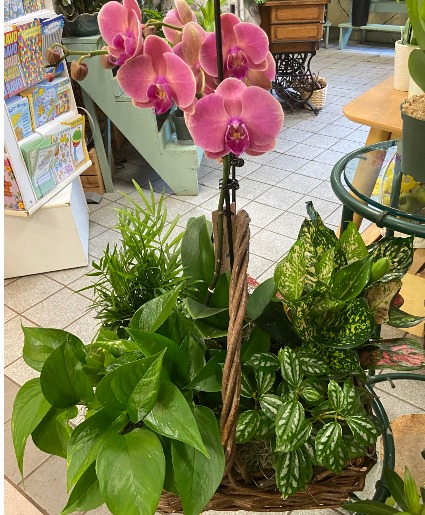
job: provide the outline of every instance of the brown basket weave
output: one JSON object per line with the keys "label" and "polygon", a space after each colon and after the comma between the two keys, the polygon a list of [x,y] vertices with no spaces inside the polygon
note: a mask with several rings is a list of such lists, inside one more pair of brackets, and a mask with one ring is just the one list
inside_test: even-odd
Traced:
{"label": "brown basket weave", "polygon": [[[220,426],[226,461],[224,478],[205,510],[232,511],[240,510],[255,511],[286,511],[297,509],[335,508],[341,506],[348,498],[351,492],[363,490],[367,472],[372,468],[376,461],[372,455],[354,460],[339,474],[334,474],[322,467],[315,467],[313,479],[307,488],[285,499],[276,487],[273,470],[262,470],[254,473],[248,472],[238,453],[235,437],[238,407],[240,398],[241,375],[240,351],[242,340],[242,330],[248,296],[248,284],[247,277],[249,240],[250,236],[249,224],[250,220],[246,212],[242,210],[237,213],[235,227],[236,236],[234,245],[235,254],[229,294],[229,326],[227,342],[227,353],[223,371],[222,390],[223,407],[220,420]],[[168,513],[183,512],[179,497],[169,492],[164,492],[158,506],[158,512]]]}
{"label": "brown basket weave", "polygon": [[[308,99],[311,104],[316,108],[320,110],[324,108],[326,103],[326,98],[328,87],[326,79],[319,77],[316,79],[316,83],[320,83],[323,87],[320,89],[316,89],[311,93],[311,89],[303,89],[301,92],[301,99]],[[304,106],[307,108],[308,110],[308,106]]]}

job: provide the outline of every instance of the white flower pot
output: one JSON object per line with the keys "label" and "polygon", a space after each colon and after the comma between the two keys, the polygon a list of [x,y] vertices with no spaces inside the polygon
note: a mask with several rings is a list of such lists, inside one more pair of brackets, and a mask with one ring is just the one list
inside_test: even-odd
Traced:
{"label": "white flower pot", "polygon": [[409,98],[415,95],[419,95],[425,92],[417,85],[417,84],[410,75],[409,79],[408,98]]}
{"label": "white flower pot", "polygon": [[418,47],[411,45],[402,45],[400,40],[395,43],[394,73],[394,89],[402,91],[408,91],[409,87],[409,83],[410,77],[408,67],[408,61],[411,51]]}

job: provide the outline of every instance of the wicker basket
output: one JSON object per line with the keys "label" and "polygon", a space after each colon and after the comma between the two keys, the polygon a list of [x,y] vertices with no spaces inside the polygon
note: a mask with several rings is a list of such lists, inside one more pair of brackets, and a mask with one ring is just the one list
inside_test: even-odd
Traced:
{"label": "wicker basket", "polygon": [[[228,511],[244,510],[251,511],[286,511],[302,509],[331,508],[340,507],[348,498],[351,492],[364,490],[366,475],[376,462],[374,454],[353,460],[337,475],[322,467],[315,467],[312,481],[306,489],[284,499],[276,486],[274,478],[274,470],[260,470],[253,473],[248,471],[237,450],[235,434],[240,394],[241,368],[240,357],[240,349],[242,341],[242,331],[248,297],[248,284],[247,277],[249,236],[249,218],[246,212],[241,209],[236,216],[235,258],[229,293],[229,326],[227,344],[227,353],[223,371],[222,390],[223,407],[220,422],[221,432],[226,461],[225,475],[219,487],[205,510]],[[164,513],[183,512],[179,497],[169,492],[163,492],[157,511]]]}
{"label": "wicker basket", "polygon": [[[304,101],[308,99],[311,104],[316,108],[320,110],[325,107],[326,100],[326,96],[328,87],[326,79],[318,77],[314,79],[314,83],[318,83],[323,87],[320,89],[315,89],[312,94],[310,89],[303,89],[301,92],[301,96]],[[308,110],[308,106],[304,106],[307,108]]]}

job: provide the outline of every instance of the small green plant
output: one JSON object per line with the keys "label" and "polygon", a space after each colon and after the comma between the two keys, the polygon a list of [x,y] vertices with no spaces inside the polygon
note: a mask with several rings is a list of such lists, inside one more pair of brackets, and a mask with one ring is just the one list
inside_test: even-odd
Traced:
{"label": "small green plant", "polygon": [[132,209],[124,208],[118,210],[119,220],[116,227],[121,233],[121,246],[115,245],[112,250],[108,245],[100,262],[93,262],[94,272],[87,275],[97,278],[96,282],[84,289],[94,289],[94,301],[91,308],[96,310],[96,318],[102,320],[103,327],[119,332],[121,328],[126,327],[134,314],[141,305],[183,283],[180,247],[183,232],[171,240],[171,235],[177,224],[178,216],[168,226],[167,222],[167,214],[163,194],[156,203],[152,187],[149,199],[145,196],[141,188],[135,183],[139,195],[140,203],[131,199]]}
{"label": "small green plant", "polygon": [[384,470],[384,477],[389,491],[398,508],[375,501],[369,500],[343,504],[343,508],[349,511],[363,513],[366,515],[391,515],[395,513],[401,513],[404,515],[425,515],[425,491],[424,484],[420,489],[421,495],[419,496],[417,486],[412,475],[407,467],[405,467],[404,476],[404,480],[394,471],[388,468]]}

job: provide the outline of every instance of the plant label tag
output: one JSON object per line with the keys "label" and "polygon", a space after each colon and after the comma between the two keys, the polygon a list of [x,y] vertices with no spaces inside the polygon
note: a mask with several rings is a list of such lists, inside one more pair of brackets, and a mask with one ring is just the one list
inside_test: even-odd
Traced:
{"label": "plant label tag", "polygon": [[[220,274],[231,270],[230,262],[229,241],[229,227],[228,220],[226,216],[226,212],[224,208],[223,223],[223,241],[221,261],[221,267]],[[213,235],[214,241],[215,255],[217,256],[218,228],[218,210],[212,211]],[[231,220],[232,240],[234,243],[236,237],[235,224],[236,204],[231,202],[230,206]]]}

